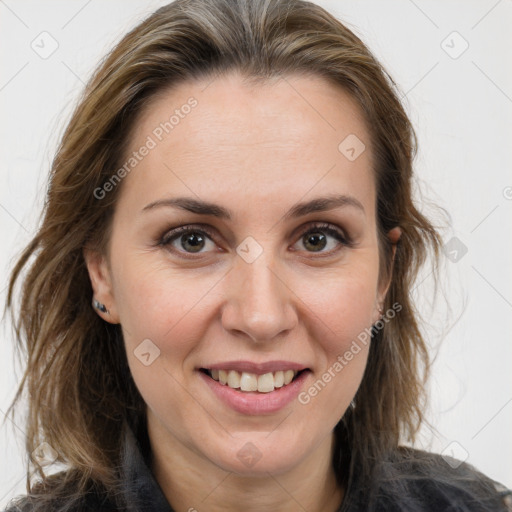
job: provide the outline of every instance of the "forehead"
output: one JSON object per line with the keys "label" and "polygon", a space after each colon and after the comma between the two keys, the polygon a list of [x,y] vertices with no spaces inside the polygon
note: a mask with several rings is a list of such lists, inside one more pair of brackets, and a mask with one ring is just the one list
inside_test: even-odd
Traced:
{"label": "forehead", "polygon": [[[125,180],[128,194],[136,188],[138,200],[150,201],[162,196],[186,192],[190,195],[216,197],[247,197],[249,190],[253,198],[262,197],[284,201],[283,192],[293,203],[309,192],[333,192],[336,187],[341,194],[348,191],[357,193],[359,201],[371,204],[374,198],[370,140],[360,109],[347,93],[320,77],[291,75],[256,84],[248,84],[235,72],[211,80],[183,82],[154,96],[135,122],[124,159],[145,146],[150,148]],[[354,160],[352,148],[360,155]]]}

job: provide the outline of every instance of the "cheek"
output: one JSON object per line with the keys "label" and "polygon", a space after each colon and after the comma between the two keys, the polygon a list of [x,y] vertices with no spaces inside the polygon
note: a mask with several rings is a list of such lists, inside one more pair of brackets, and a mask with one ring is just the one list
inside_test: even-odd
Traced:
{"label": "cheek", "polygon": [[318,277],[314,280],[297,279],[294,288],[305,306],[302,318],[311,323],[307,327],[311,332],[315,332],[314,338],[322,342],[325,349],[331,357],[347,347],[361,333],[371,326],[373,309],[376,297],[376,286],[377,274],[372,265],[362,266],[358,269],[345,269],[339,272]]}
{"label": "cheek", "polygon": [[147,405],[157,416],[166,415],[179,425],[183,420],[183,416],[190,409],[189,394],[182,392],[190,387],[183,368],[190,353],[197,349],[204,338],[204,327],[209,321],[201,301],[205,299],[205,291],[211,288],[213,284],[208,285],[210,278],[203,281],[183,272],[172,272],[168,269],[146,262],[142,265],[132,261],[130,265],[126,264],[122,267],[124,272],[118,275],[116,295],[129,366],[134,380]]}
{"label": "cheek", "polygon": [[123,332],[129,365],[134,379],[146,402],[151,407],[161,399],[163,390],[166,390],[168,403],[170,395],[177,402],[182,395],[182,387],[189,388],[193,355],[200,351],[204,340],[208,338],[207,330],[215,320],[216,305],[220,275],[214,273],[199,275],[197,272],[173,269],[159,261],[155,261],[143,254],[139,257],[125,258],[116,279],[116,302]]}
{"label": "cheek", "polygon": [[156,340],[162,341],[161,337],[166,333],[171,334],[174,330],[201,299],[209,287],[209,282],[213,281],[213,277],[202,279],[192,272],[181,269],[172,269],[158,258],[152,257],[146,253],[139,256],[126,257],[120,266],[121,271],[117,273],[115,283],[116,304],[122,324],[129,334],[147,337],[153,336]]}
{"label": "cheek", "polygon": [[313,323],[309,328],[320,351],[318,352],[317,367],[312,379],[298,397],[298,407],[310,418],[317,417],[327,430],[331,429],[345,413],[358,389],[365,371],[371,338],[371,313],[375,298],[369,289],[368,283],[361,277],[339,279],[336,283],[324,284],[323,293],[304,290],[304,294],[309,296],[310,317]]}
{"label": "cheek", "polygon": [[302,317],[311,321],[307,328],[318,347],[317,370],[312,381],[299,397],[299,403],[307,408],[314,414],[318,411],[324,411],[323,415],[332,419],[334,423],[345,413],[359,386],[365,370],[371,337],[372,313],[375,301],[375,294],[377,275],[377,262],[362,266],[357,270],[353,269],[317,279],[315,285],[305,282],[297,283],[298,294],[307,307]]}

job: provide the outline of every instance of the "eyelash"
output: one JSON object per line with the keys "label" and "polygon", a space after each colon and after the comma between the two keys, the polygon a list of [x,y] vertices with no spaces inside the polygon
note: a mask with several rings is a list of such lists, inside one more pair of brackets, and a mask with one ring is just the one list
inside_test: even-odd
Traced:
{"label": "eyelash", "polygon": [[[191,233],[197,233],[202,235],[206,235],[215,243],[216,234],[207,225],[186,225],[165,232],[158,242],[158,246],[169,248],[172,242],[184,235]],[[308,226],[309,227],[300,233],[299,240],[309,233],[315,233],[320,231],[331,236],[337,240],[342,247],[351,247],[354,245],[352,240],[338,228],[331,224],[325,223],[315,223]],[[191,253],[175,250],[173,247],[172,251],[187,259],[197,259],[203,253],[199,253],[195,256]],[[327,252],[318,252],[320,253],[310,252],[316,257],[321,257],[332,256],[340,250],[340,247]]]}

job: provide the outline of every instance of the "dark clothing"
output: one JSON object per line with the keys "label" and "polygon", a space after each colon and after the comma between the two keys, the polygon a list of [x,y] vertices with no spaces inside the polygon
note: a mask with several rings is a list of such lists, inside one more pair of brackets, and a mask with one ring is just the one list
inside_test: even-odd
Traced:
{"label": "dark clothing", "polygon": [[[356,476],[350,478],[343,502],[338,512],[495,512],[512,511],[512,491],[489,479],[466,463],[454,468],[453,459],[451,465],[439,455],[409,448],[400,448],[393,457],[379,465],[371,481],[362,481]],[[131,429],[126,429],[124,436],[122,469],[125,505],[114,505],[103,498],[100,493],[91,493],[82,497],[78,503],[67,503],[39,506],[37,500],[24,497],[17,507],[12,505],[7,512],[45,510],[57,511],[132,512],[174,512],[150,470],[150,456],[149,441],[145,429],[136,436]],[[208,502],[189,507],[189,511],[208,512]],[[297,504],[297,511],[304,510]]]}

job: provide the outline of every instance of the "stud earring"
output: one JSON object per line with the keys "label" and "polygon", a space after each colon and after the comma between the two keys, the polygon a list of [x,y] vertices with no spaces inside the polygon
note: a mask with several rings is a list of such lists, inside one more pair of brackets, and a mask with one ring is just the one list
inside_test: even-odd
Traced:
{"label": "stud earring", "polygon": [[103,313],[109,313],[105,305],[99,302],[98,300],[94,299],[93,300],[93,305],[95,308]]}

